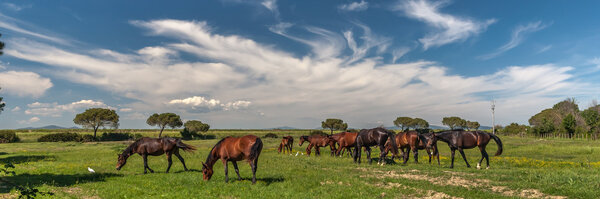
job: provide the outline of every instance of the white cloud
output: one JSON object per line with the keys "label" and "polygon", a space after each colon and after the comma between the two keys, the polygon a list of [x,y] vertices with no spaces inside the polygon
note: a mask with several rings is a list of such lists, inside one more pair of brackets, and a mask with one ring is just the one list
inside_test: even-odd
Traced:
{"label": "white cloud", "polygon": [[40,118],[38,117],[33,117],[28,120],[19,120],[18,123],[21,124],[29,124],[34,123],[40,121]]}
{"label": "white cloud", "polygon": [[369,27],[361,23],[355,22],[353,23],[363,30],[363,35],[359,38],[362,40],[362,44],[357,44],[357,42],[354,38],[352,31],[345,31],[343,34],[347,42],[349,48],[353,51],[353,55],[351,57],[346,63],[349,64],[363,59],[371,48],[377,48],[377,54],[382,53],[386,51],[392,39],[388,37],[385,37],[374,34]]}
{"label": "white cloud", "polygon": [[182,108],[186,109],[190,112],[206,112],[217,111],[226,110],[224,111],[234,110],[247,109],[252,102],[242,100],[231,102],[225,103],[221,103],[220,100],[212,99],[207,99],[203,97],[199,96],[194,96],[189,98],[181,99],[175,99],[168,102],[169,105],[173,105]]}
{"label": "white cloud", "polygon": [[100,101],[88,100],[79,100],[81,101],[74,102],[67,104],[59,104],[55,102],[53,103],[45,103],[35,102],[28,105],[28,109],[24,111],[26,115],[32,115],[58,117],[62,116],[62,114],[66,112],[73,113],[77,111],[81,111],[87,108],[107,108],[114,109]]}
{"label": "white cloud", "polygon": [[551,45],[547,45],[542,47],[537,51],[538,54],[541,53],[545,52],[549,50],[554,46]]}
{"label": "white cloud", "polygon": [[[347,50],[347,40],[340,34],[320,28],[310,27],[306,30],[314,33],[314,37],[302,38],[286,33],[285,28],[280,34],[313,48],[312,52],[298,57],[292,54],[238,35],[224,35],[216,33],[205,22],[173,20],[156,20],[152,21],[132,21],[134,25],[145,28],[153,35],[172,39],[176,43],[167,43],[160,47],[179,53],[188,53],[209,62],[188,62],[167,57],[160,63],[146,59],[141,53],[125,54],[104,49],[94,49],[87,51],[72,51],[37,42],[18,42],[5,52],[9,56],[50,65],[57,71],[57,76],[76,83],[92,85],[138,101],[127,106],[141,112],[145,111],[170,110],[174,107],[192,114],[210,112],[211,124],[224,127],[239,126],[268,126],[284,124],[301,127],[312,127],[326,117],[339,117],[357,127],[368,127],[378,121],[390,121],[399,114],[422,117],[437,125],[440,118],[449,114],[472,118],[481,118],[480,123],[485,124],[488,117],[489,100],[493,95],[498,101],[498,122],[526,121],[531,115],[565,97],[585,93],[581,88],[588,88],[593,85],[573,81],[572,67],[552,65],[512,66],[491,74],[468,77],[449,74],[446,68],[434,62],[422,61],[393,64],[381,63],[379,58],[366,55],[350,64],[351,57],[344,56],[340,51]],[[32,103],[28,114],[50,115],[70,109],[65,105]],[[256,117],[257,113],[269,113],[261,117]],[[224,111],[246,109],[252,111]],[[361,46],[355,39],[357,49]],[[179,96],[194,96],[185,99]],[[211,96],[213,99],[198,96]]]}
{"label": "white cloud", "polygon": [[359,1],[361,2],[354,2],[347,4],[343,4],[339,6],[338,5],[338,9],[345,11],[363,11],[367,9],[368,9],[368,2],[366,2],[363,0]]}
{"label": "white cloud", "polygon": [[472,36],[477,35],[485,30],[490,25],[497,21],[494,19],[489,19],[483,22],[482,22],[442,13],[438,10],[447,4],[447,1],[429,2],[426,0],[409,0],[407,1],[403,1],[394,7],[393,10],[402,11],[409,17],[422,21],[437,30],[418,40],[423,44],[423,48],[427,49],[431,47],[441,46],[450,43],[463,41]]}
{"label": "white cloud", "polygon": [[[516,47],[522,43],[527,35],[536,32],[545,28],[548,26],[541,23],[541,21],[537,21],[537,22],[530,23],[524,26],[522,25],[517,26],[512,32],[510,41],[499,48],[498,47],[497,51],[486,55],[480,56],[481,59],[490,59],[495,57],[507,51]],[[550,48],[546,49],[547,50]]]}
{"label": "white cloud", "polygon": [[410,51],[410,48],[406,47],[401,47],[403,48],[399,48],[392,51],[392,63],[396,63],[396,59],[397,60],[403,56]]}
{"label": "white cloud", "polygon": [[51,79],[42,77],[36,73],[31,72],[11,71],[5,71],[0,73],[0,86],[2,89],[0,92],[5,92],[9,94],[16,95],[22,97],[28,96],[35,97],[39,97],[44,94],[47,90],[53,86]]}
{"label": "white cloud", "polygon": [[18,106],[17,106],[10,111],[15,112],[17,112],[21,110],[22,109]]}
{"label": "white cloud", "polygon": [[122,108],[118,110],[121,112],[131,112],[134,110],[131,108]]}

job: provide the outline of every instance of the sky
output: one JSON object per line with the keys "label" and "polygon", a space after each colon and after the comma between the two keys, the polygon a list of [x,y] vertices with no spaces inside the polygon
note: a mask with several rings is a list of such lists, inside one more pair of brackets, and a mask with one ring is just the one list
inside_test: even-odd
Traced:
{"label": "sky", "polygon": [[583,109],[600,95],[600,20],[599,1],[556,2],[536,1],[441,1],[419,0],[381,1],[347,0],[341,1],[241,0],[171,1],[148,0],[62,1],[5,1],[0,2],[0,41],[6,43],[4,55],[0,56],[0,96],[4,97],[5,109],[0,115],[0,129],[9,129],[50,125],[75,126],[72,121],[76,114],[93,107],[114,109],[120,116],[120,128],[152,128],[144,122],[153,113],[172,112],[181,115],[183,120],[200,120],[216,128],[268,128],[286,126],[301,128],[317,128],[325,118],[341,118],[353,128],[368,128],[393,125],[392,121],[398,116],[421,117],[433,125],[441,125],[442,117],[457,116],[488,126],[492,125],[491,100],[496,102],[496,124],[506,125],[515,122],[525,125],[531,116],[566,98],[575,98]]}

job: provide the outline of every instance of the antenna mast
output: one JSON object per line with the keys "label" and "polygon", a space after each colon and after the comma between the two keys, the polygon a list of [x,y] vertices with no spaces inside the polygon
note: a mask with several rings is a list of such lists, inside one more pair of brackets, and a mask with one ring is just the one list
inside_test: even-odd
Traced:
{"label": "antenna mast", "polygon": [[492,117],[492,133],[495,134],[495,100],[492,99],[491,105]]}

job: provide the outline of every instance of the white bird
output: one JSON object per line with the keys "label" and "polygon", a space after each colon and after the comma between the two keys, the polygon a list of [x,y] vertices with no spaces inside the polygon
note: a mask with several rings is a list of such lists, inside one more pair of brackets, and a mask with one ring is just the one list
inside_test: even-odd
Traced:
{"label": "white bird", "polygon": [[95,171],[89,167],[87,168],[90,173],[95,173]]}
{"label": "white bird", "polygon": [[297,152],[295,156],[298,156],[299,152]]}

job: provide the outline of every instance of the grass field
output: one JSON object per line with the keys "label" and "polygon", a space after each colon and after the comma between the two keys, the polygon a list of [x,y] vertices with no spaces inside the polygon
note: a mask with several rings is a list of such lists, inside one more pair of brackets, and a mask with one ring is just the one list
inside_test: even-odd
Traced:
{"label": "grass field", "polygon": [[[251,171],[247,163],[239,163],[242,181],[236,181],[235,173],[230,164],[230,182],[225,184],[223,166],[219,161],[215,166],[215,173],[210,181],[202,181],[201,166],[209,150],[219,139],[185,141],[199,148],[196,153],[182,153],[189,168],[194,170],[185,173],[179,161],[175,157],[171,173],[164,173],[167,163],[165,156],[149,157],[149,164],[157,173],[143,175],[143,164],[141,156],[132,156],[120,172],[115,170],[117,156],[130,142],[68,143],[38,143],[33,141],[44,133],[19,133],[23,143],[0,144],[0,162],[13,162],[16,166],[16,176],[4,177],[13,182],[32,185],[43,191],[51,191],[61,198],[349,198],[365,197],[370,198],[520,198],[600,198],[600,142],[579,140],[501,137],[505,145],[503,154],[498,157],[491,156],[491,169],[467,168],[461,158],[457,158],[454,169],[449,169],[449,148],[443,143],[439,143],[442,166],[428,164],[426,154],[421,151],[419,164],[413,163],[412,158],[407,165],[390,163],[384,166],[366,164],[363,153],[363,164],[355,165],[350,158],[329,157],[329,149],[323,149],[321,157],[296,156],[279,154],[275,151],[280,139],[263,137],[264,147],[259,159],[256,185],[250,185]],[[255,134],[261,136],[270,131],[210,131],[219,138],[229,135]],[[306,144],[299,148],[297,137],[307,131],[285,131],[277,133],[283,135],[293,134],[295,138],[294,151],[304,151]],[[0,185],[0,198],[16,197],[16,191],[5,185]],[[466,150],[468,161],[474,166],[480,157],[478,149]],[[489,143],[488,152],[493,155],[496,150],[495,143]],[[97,173],[88,173],[87,167],[93,168]],[[158,132],[143,132],[150,137]],[[165,134],[175,136],[174,131]]]}

